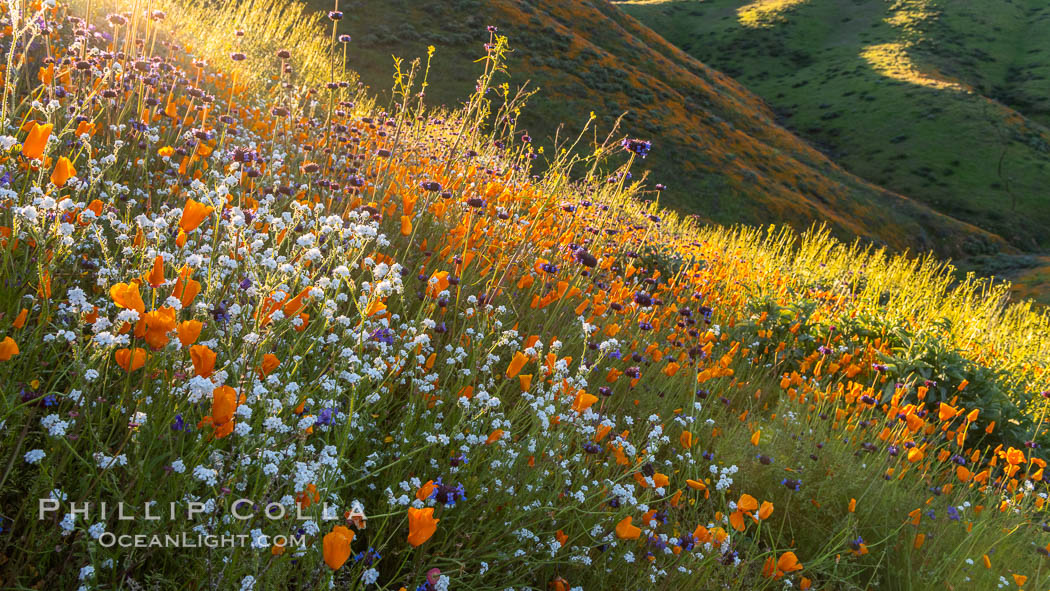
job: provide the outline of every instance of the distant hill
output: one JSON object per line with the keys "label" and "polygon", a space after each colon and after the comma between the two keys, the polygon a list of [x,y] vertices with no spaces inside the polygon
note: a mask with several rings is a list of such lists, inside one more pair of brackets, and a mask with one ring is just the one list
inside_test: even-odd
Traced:
{"label": "distant hill", "polygon": [[803,0],[632,0],[616,4],[695,57],[728,74],[763,97],[776,112],[777,120],[820,148],[848,171],[949,215],[999,235],[1022,250],[1050,250],[1050,128],[1050,4],[1042,0],[853,0],[846,2]]}
{"label": "distant hill", "polygon": [[[626,110],[624,133],[654,141],[653,152],[640,169],[652,171],[651,182],[668,184],[662,203],[710,221],[756,223],[787,222],[799,228],[826,221],[840,237],[859,236],[896,249],[922,249],[955,256],[1010,249],[1000,237],[857,177],[777,123],[777,116],[763,100],[732,79],[689,55],[606,1],[451,0],[350,0],[339,5],[346,15],[339,30],[352,36],[349,62],[369,85],[379,92],[391,86],[392,54],[410,58],[425,56],[428,44],[438,47],[427,93],[429,103],[455,105],[472,91],[478,67],[471,62],[483,53],[487,25],[497,25],[515,50],[510,63],[511,86],[527,83],[541,89],[522,118],[522,125],[537,141],[549,141],[560,122],[574,135],[594,111],[602,133]],[[315,2],[317,9],[331,9],[330,4]]]}

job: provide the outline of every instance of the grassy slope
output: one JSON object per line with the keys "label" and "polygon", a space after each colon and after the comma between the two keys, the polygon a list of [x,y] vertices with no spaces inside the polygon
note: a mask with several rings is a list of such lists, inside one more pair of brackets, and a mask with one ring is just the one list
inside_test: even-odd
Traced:
{"label": "grassy slope", "polygon": [[1034,266],[1020,271],[1010,277],[1016,294],[1023,298],[1031,298],[1045,305],[1050,305],[1050,268],[1050,257],[1044,256],[1038,258],[1038,263]]}
{"label": "grassy slope", "polygon": [[693,55],[741,81],[769,101],[787,126],[820,146],[851,172],[997,234],[1022,248],[1035,250],[1049,247],[1050,200],[1045,191],[1050,133],[1047,128],[1050,82],[1046,78],[1050,39],[1043,35],[1050,11],[1040,0],[968,1],[903,0],[894,4],[877,0],[857,0],[851,3],[764,1],[751,4],[734,0],[646,0],[618,5]]}
{"label": "grassy slope", "polygon": [[983,276],[990,276],[1010,282],[1012,294],[1019,299],[1029,299],[1044,305],[1050,305],[1050,256],[1033,254],[1012,255],[995,254],[991,255],[980,255],[957,262],[959,277],[970,271]]}
{"label": "grassy slope", "polygon": [[1050,38],[1045,34],[1050,22],[1050,6],[1036,0],[1018,2],[1001,0],[960,0],[944,5],[940,18],[927,22],[928,36],[932,42],[920,46],[921,56],[947,74],[965,81],[984,95],[993,98],[1043,125],[1050,125]]}
{"label": "grassy slope", "polygon": [[380,90],[390,87],[391,53],[409,57],[424,55],[430,43],[438,48],[428,90],[430,102],[454,105],[472,90],[477,67],[470,64],[487,38],[484,25],[496,24],[517,50],[511,62],[512,87],[527,82],[542,89],[521,123],[536,139],[549,141],[560,122],[567,122],[572,136],[594,111],[599,117],[599,129],[604,135],[620,112],[628,111],[625,128],[627,134],[654,140],[654,151],[643,167],[653,172],[651,181],[670,185],[661,202],[716,222],[787,222],[799,227],[826,220],[840,236],[862,236],[893,247],[934,249],[945,255],[1001,248],[1001,239],[870,184],[841,170],[831,161],[777,124],[764,102],[731,79],[683,53],[615,7],[604,2],[580,3],[479,2],[475,0],[377,2],[357,0],[342,4],[347,16],[339,31],[352,34],[351,63],[371,86]]}

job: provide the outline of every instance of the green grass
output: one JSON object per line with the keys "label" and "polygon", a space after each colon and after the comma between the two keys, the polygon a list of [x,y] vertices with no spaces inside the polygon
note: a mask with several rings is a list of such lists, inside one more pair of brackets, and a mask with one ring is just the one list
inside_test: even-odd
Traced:
{"label": "green grass", "polygon": [[[797,3],[757,27],[744,26],[736,10],[746,3],[728,0],[666,0],[617,3],[622,8],[695,57],[733,77],[766,99],[786,126],[818,146],[854,174],[926,204],[936,210],[999,235],[1025,251],[1050,247],[1050,199],[1044,185],[1050,170],[1047,98],[1050,94],[1050,38],[1043,34],[1050,11],[1039,0],[978,2],[918,0],[890,3],[874,0]],[[865,59],[865,51],[887,44],[903,45],[919,77],[889,77],[882,63]],[[958,86],[930,85],[929,78]]]}

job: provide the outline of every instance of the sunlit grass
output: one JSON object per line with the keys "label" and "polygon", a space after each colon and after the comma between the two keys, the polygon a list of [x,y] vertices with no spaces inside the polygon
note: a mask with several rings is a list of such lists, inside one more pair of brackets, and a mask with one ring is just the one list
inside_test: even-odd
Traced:
{"label": "sunlit grass", "polygon": [[864,47],[860,55],[874,70],[887,77],[896,80],[929,88],[962,92],[966,90],[963,85],[932,73],[922,71],[912,62],[906,45],[901,43],[886,43]]}
{"label": "sunlit grass", "polygon": [[809,0],[755,0],[737,9],[738,20],[741,25],[748,28],[761,28],[772,27],[778,22],[784,19],[789,12],[796,7],[806,4]]}

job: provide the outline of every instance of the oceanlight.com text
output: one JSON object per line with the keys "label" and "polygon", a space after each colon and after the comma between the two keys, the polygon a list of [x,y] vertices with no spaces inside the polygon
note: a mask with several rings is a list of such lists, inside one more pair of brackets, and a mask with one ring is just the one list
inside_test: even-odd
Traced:
{"label": "oceanlight.com text", "polygon": [[107,548],[117,547],[124,548],[228,548],[249,546],[260,548],[273,546],[278,547],[303,547],[307,545],[306,535],[291,536],[277,535],[276,536],[240,534],[214,535],[185,532],[179,534],[151,535],[117,535],[106,531],[97,539],[100,545]]}

